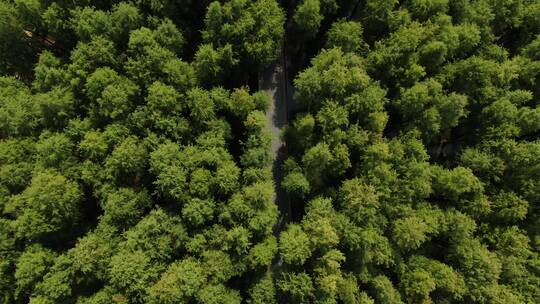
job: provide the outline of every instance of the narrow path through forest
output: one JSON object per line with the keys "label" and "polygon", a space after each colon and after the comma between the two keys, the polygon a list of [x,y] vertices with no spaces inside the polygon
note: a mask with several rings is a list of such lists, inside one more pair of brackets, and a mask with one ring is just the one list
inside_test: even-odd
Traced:
{"label": "narrow path through forest", "polygon": [[279,209],[279,218],[275,230],[276,236],[281,231],[290,220],[291,216],[291,205],[289,200],[284,192],[279,186],[283,176],[281,168],[286,155],[286,147],[284,142],[282,141],[281,134],[287,122],[289,111],[289,106],[292,101],[292,97],[289,93],[291,88],[287,81],[286,60],[283,49],[280,52],[279,59],[259,76],[259,89],[267,92],[272,100],[266,113],[267,121],[267,126],[272,135],[272,152],[273,158],[272,169],[276,191],[275,201]]}

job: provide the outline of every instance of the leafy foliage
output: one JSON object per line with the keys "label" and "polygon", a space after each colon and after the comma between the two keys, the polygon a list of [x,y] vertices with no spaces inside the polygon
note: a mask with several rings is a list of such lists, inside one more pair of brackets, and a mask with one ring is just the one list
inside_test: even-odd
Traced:
{"label": "leafy foliage", "polygon": [[[206,303],[537,303],[540,298],[540,162],[540,4],[531,0],[317,0],[285,1],[267,0],[173,1],[169,0],[83,1],[0,0],[0,299],[0,304]],[[281,137],[285,145],[276,153],[275,114],[285,109],[267,109],[287,102],[287,124]],[[278,102],[259,89],[270,80],[273,98],[295,99]]]}

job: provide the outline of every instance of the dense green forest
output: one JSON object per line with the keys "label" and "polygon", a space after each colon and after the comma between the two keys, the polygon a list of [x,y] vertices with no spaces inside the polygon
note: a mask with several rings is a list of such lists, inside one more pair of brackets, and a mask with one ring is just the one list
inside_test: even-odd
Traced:
{"label": "dense green forest", "polygon": [[[465,303],[496,304],[540,303],[540,0],[112,0],[0,0],[0,304],[56,304],[291,303],[398,304]],[[260,85],[261,76],[272,72],[280,61],[291,99],[282,135],[284,160],[276,159],[267,111],[275,100]],[[277,199],[287,203],[291,214],[286,217]]]}

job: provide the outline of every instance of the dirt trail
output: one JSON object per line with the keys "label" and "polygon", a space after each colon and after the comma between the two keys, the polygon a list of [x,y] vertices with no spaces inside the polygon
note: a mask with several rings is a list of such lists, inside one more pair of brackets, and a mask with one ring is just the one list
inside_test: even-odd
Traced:
{"label": "dirt trail", "polygon": [[287,82],[286,67],[286,59],[281,50],[279,59],[259,76],[259,89],[267,92],[271,98],[271,102],[266,114],[268,130],[272,133],[272,148],[273,160],[272,169],[276,191],[276,196],[275,200],[279,210],[279,219],[275,231],[277,235],[285,226],[290,221],[291,215],[291,207],[290,202],[285,193],[281,190],[279,186],[283,177],[281,167],[286,155],[286,148],[285,144],[281,139],[281,133],[287,122],[290,99],[290,86]]}

